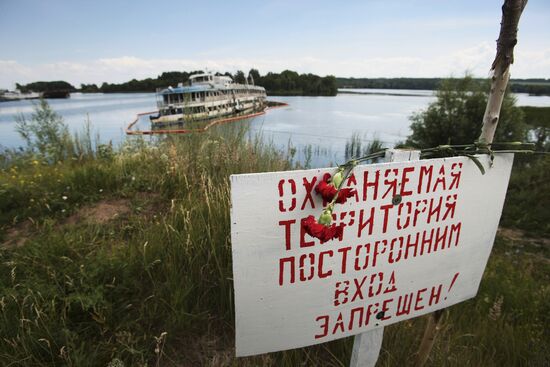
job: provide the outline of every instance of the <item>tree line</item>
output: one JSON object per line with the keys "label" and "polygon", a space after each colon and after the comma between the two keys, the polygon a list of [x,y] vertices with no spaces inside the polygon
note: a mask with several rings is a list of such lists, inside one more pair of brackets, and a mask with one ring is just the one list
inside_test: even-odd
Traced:
{"label": "tree line", "polygon": [[[336,80],[338,88],[378,89],[400,89],[423,90],[437,90],[441,85],[444,80],[449,80],[449,78],[344,78],[338,77]],[[534,95],[550,95],[550,79],[538,78],[536,79],[512,79],[509,84],[511,92],[518,93],[526,93]],[[485,79],[476,78],[477,81],[482,81]]]}
{"label": "tree line", "polygon": [[[292,95],[325,96],[333,96],[337,94],[336,78],[332,76],[321,77],[313,74],[299,74],[294,71],[286,70],[280,73],[274,73],[270,72],[262,76],[257,69],[251,69],[246,76],[241,69],[234,74],[227,72],[223,73],[216,73],[216,75],[223,75],[231,77],[235,82],[240,84],[253,83],[264,87],[269,95]],[[169,86],[176,86],[180,83],[187,83],[191,75],[204,72],[200,71],[184,72],[173,71],[163,73],[156,78],[149,78],[142,80],[133,79],[129,82],[118,84],[114,84],[104,83],[99,87],[93,84],[89,85],[83,84],[80,89],[84,92],[101,92],[105,93],[120,92],[150,92],[154,91],[158,88],[165,88]]]}
{"label": "tree line", "polygon": [[252,69],[249,73],[257,84],[263,86],[269,95],[300,96],[336,96],[338,89],[335,77],[330,75],[323,77],[309,73],[310,74],[299,74],[294,71],[286,70],[280,73],[274,73],[270,72],[262,77],[256,69]]}
{"label": "tree line", "polygon": [[[262,76],[257,69],[252,69],[246,74],[240,70],[233,74],[227,72],[223,73],[216,73],[216,75],[223,75],[231,77],[237,83],[253,83],[264,87],[269,95],[302,96],[335,96],[337,92],[336,78],[332,76],[323,77],[312,74],[299,74],[294,71],[286,70],[280,73],[274,73],[270,72]],[[140,80],[135,79],[122,83],[109,83],[105,82],[100,85],[94,84],[81,84],[79,89],[64,81],[30,83],[26,85],[16,84],[18,89],[24,92],[29,91],[41,92],[55,90],[79,91],[85,93],[120,93],[143,92],[154,92],[158,89],[170,86],[176,86],[180,83],[187,83],[191,75],[203,73],[202,69],[190,72],[184,71],[176,71],[164,72],[155,78],[148,78]]]}
{"label": "tree line", "polygon": [[[228,72],[215,74],[230,76],[235,82],[243,84],[249,81],[264,87],[269,95],[298,96],[333,96],[337,94],[338,88],[384,89],[437,90],[443,81],[449,79],[437,78],[338,78],[330,75],[323,77],[312,74],[300,74],[294,71],[286,70],[280,73],[269,72],[265,75],[261,75],[257,69],[251,69],[247,76],[240,70],[233,74]],[[174,71],[164,72],[155,78],[148,78],[141,80],[134,79],[123,83],[103,83],[99,86],[95,84],[81,84],[79,89],[64,81],[57,81],[47,82],[41,81],[23,85],[16,83],[17,88],[23,92],[31,91],[38,92],[57,91],[61,90],[71,92],[80,91],[84,93],[114,93],[153,92],[160,88],[165,88],[169,86],[176,86],[180,83],[186,83],[191,75],[204,72],[200,70],[188,72]],[[510,84],[510,91],[516,93],[527,93],[533,95],[550,95],[550,79],[511,79]],[[475,78],[479,83],[485,79]]]}
{"label": "tree line", "polygon": [[23,85],[16,83],[16,89],[17,89],[24,93],[29,92],[50,92],[59,91],[74,92],[78,89],[69,83],[64,81],[39,81]]}

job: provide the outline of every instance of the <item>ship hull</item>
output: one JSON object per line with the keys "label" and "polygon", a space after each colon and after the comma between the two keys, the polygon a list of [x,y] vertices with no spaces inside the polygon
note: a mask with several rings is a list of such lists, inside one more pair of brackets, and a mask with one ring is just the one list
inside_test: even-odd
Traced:
{"label": "ship hull", "polygon": [[240,116],[263,111],[266,106],[266,93],[263,87],[233,83],[230,79],[204,74],[191,77],[189,86],[179,86],[175,88],[170,87],[157,91],[157,104],[159,111],[158,115],[149,117],[153,128],[174,125],[187,125],[200,126],[200,122],[209,122],[216,119]]}

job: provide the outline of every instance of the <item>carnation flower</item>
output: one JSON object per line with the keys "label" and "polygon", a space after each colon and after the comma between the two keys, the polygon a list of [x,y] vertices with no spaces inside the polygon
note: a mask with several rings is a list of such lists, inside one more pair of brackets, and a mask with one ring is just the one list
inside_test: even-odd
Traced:
{"label": "carnation flower", "polygon": [[[332,201],[336,194],[338,192],[338,196],[336,200],[336,203],[342,204],[346,202],[348,198],[352,197],[356,194],[356,190],[349,188],[342,188],[339,192],[331,181],[331,175],[327,172],[323,177],[323,178],[316,187],[315,190],[318,194],[320,194],[325,201],[330,202]],[[339,171],[335,176],[336,178],[339,172]]]}
{"label": "carnation flower", "polygon": [[[302,223],[302,226],[307,234],[313,237],[317,238],[323,242],[326,242],[335,238],[342,237],[344,224],[335,225],[335,224],[330,225],[326,225],[318,223],[313,215],[309,215]],[[321,217],[327,212],[325,211]]]}

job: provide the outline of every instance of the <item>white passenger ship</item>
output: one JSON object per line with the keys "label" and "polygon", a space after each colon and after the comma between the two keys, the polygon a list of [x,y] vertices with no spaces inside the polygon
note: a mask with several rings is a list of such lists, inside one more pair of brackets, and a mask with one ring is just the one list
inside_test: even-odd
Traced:
{"label": "white passenger ship", "polygon": [[210,120],[225,117],[239,116],[261,111],[266,107],[266,93],[263,87],[253,85],[253,79],[250,84],[236,84],[229,76],[217,76],[210,73],[191,75],[187,85],[179,84],[176,88],[170,87],[157,91],[157,104],[159,112],[157,116],[151,116],[150,120],[154,126],[160,126],[176,124],[186,124],[192,122]]}

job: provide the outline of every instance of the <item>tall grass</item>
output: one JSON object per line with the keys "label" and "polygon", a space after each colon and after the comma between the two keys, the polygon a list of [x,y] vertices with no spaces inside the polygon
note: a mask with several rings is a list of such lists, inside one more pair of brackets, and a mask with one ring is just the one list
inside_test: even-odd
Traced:
{"label": "tall grass", "polygon": [[[23,246],[0,246],[0,365],[11,366],[226,366],[344,366],[348,364],[353,339],[349,338],[321,345],[255,357],[235,359],[233,346],[234,318],[230,238],[230,200],[229,175],[236,173],[287,170],[293,168],[288,156],[258,139],[247,140],[246,131],[238,125],[221,126],[203,134],[162,138],[152,144],[136,138],[118,149],[101,152],[97,149],[85,157],[66,149],[62,160],[50,161],[37,151],[11,156],[0,171],[1,234],[6,241],[16,228],[27,239]],[[450,309],[431,356],[430,366],[461,366],[468,365],[491,366],[542,365],[550,363],[550,297],[548,255],[537,243],[499,239],[477,297]],[[410,366],[423,329],[424,319],[416,319],[387,327],[379,366]],[[105,222],[95,222],[75,215],[99,202],[116,200],[126,202],[131,211]]]}
{"label": "tall grass", "polygon": [[364,156],[383,150],[384,146],[383,142],[376,138],[370,139],[366,145],[358,132],[353,132],[350,140],[346,142],[345,149],[345,159],[346,161]]}

